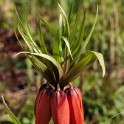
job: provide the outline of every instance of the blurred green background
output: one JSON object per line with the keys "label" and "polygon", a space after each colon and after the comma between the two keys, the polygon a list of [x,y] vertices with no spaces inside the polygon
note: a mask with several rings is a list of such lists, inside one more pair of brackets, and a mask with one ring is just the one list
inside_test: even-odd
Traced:
{"label": "blurred green background", "polygon": [[[38,22],[37,13],[38,13],[45,18],[55,26],[58,22],[59,9],[57,3],[60,2],[66,12],[68,13],[72,2],[74,6],[73,14],[75,14],[80,8],[83,16],[83,11],[86,11],[86,28],[85,37],[89,32],[95,18],[97,4],[99,8],[99,14],[95,30],[92,38],[88,46],[92,50],[98,51],[102,53],[105,59],[106,69],[106,74],[104,78],[102,77],[101,70],[97,61],[93,66],[89,68],[77,79],[72,83],[76,86],[79,87],[82,91],[84,109],[85,117],[85,124],[124,124],[124,6],[124,0],[60,0],[46,0],[48,1],[40,0],[0,0],[0,95],[3,95],[7,103],[12,111],[19,119],[23,124],[34,124],[34,111],[33,111],[36,94],[41,84],[44,80],[38,72],[34,68],[29,59],[22,55],[15,58],[14,55],[21,50],[17,42],[17,40],[13,31],[16,21],[15,6],[22,20],[28,19],[28,21],[35,39],[37,40],[37,36]],[[12,124],[11,120],[7,114],[3,107],[1,97],[0,100],[0,124]],[[42,29],[48,49],[50,47],[52,36],[44,26]],[[52,124],[52,121],[49,123]]]}

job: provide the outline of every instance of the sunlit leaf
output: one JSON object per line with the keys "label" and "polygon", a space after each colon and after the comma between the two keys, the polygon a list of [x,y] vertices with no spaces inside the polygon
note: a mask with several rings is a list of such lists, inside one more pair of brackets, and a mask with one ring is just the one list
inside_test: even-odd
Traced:
{"label": "sunlit leaf", "polygon": [[105,66],[104,59],[102,54],[94,51],[90,51],[93,53],[94,53],[94,54],[98,60],[102,68],[103,76],[105,75]]}
{"label": "sunlit leaf", "polygon": [[65,22],[67,33],[67,37],[71,36],[70,35],[70,29],[69,22],[67,16],[65,12],[59,4],[58,5],[65,19],[66,24]]}

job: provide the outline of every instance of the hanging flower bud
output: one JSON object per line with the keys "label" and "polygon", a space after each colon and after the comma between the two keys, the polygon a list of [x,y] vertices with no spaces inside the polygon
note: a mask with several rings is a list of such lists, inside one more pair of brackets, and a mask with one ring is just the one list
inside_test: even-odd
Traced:
{"label": "hanging flower bud", "polygon": [[34,112],[36,117],[36,109],[39,103],[40,99],[40,97],[46,88],[47,86],[47,84],[42,84],[37,94],[35,101]]}
{"label": "hanging flower bud", "polygon": [[65,92],[66,92],[69,105],[70,111],[70,124],[84,124],[84,117],[82,105],[82,99],[81,94],[77,88],[73,88],[71,83],[69,84],[70,88],[66,89]]}
{"label": "hanging flower bud", "polygon": [[57,91],[54,91],[50,99],[50,102],[52,113],[54,124],[70,124],[70,121],[69,123],[70,119],[69,106],[68,102],[67,97],[64,91],[63,91],[58,87]]}
{"label": "hanging flower bud", "polygon": [[42,88],[40,88],[38,95],[36,99],[35,115],[36,116],[35,123],[36,124],[49,124],[49,123],[51,116],[50,100],[50,97],[53,91],[51,87],[49,85],[48,87],[42,86]]}

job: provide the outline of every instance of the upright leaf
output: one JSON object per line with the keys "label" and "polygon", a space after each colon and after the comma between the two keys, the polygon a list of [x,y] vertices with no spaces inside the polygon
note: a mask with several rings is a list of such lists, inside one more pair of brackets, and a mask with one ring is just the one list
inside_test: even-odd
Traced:
{"label": "upright leaf", "polygon": [[52,34],[56,35],[57,31],[56,30],[47,20],[40,16],[40,18],[43,23],[49,30]]}
{"label": "upright leaf", "polygon": [[62,38],[66,45],[69,53],[71,57],[71,59],[73,59],[72,52],[71,51],[69,42],[66,37],[62,36]]}
{"label": "upright leaf", "polygon": [[73,3],[74,5],[73,0],[70,6],[70,9],[68,17],[69,24],[71,24],[71,22],[73,18],[74,14],[73,16]]}
{"label": "upright leaf", "polygon": [[[77,52],[78,54],[80,50],[80,48],[82,45],[84,33],[85,23],[86,17],[85,12],[83,18],[79,32],[79,34],[77,42],[76,42],[74,47],[73,48],[73,54],[74,56]],[[76,55],[76,56],[77,56],[78,55]]]}
{"label": "upright leaf", "polygon": [[48,52],[45,45],[43,36],[42,31],[41,22],[39,25],[39,38],[41,49],[41,50],[44,54],[48,54]]}
{"label": "upright leaf", "polygon": [[76,35],[75,35],[77,32],[79,20],[80,15],[80,11],[78,11],[76,17],[75,16],[73,27],[71,33],[70,31],[70,35],[69,39],[72,47],[72,49],[75,43],[74,38],[75,40]]}
{"label": "upright leaf", "polygon": [[67,16],[65,12],[59,4],[58,5],[63,15],[65,20],[65,24],[66,28],[67,38],[70,36],[70,29],[69,22]]}

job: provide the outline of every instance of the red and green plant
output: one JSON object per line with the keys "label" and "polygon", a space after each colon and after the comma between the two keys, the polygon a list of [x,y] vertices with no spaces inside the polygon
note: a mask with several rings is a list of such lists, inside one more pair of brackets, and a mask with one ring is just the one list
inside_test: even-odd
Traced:
{"label": "red and green plant", "polygon": [[[98,14],[98,7],[94,23],[89,33],[84,40],[85,29],[86,15],[84,11],[83,18],[81,24],[78,24],[81,14],[79,9],[75,17],[72,13],[72,6],[71,8],[68,17],[60,5],[59,4],[60,12],[58,26],[57,28],[53,27],[48,21],[39,15],[39,21],[40,19],[39,28],[39,41],[35,41],[27,22],[23,23],[17,12],[17,18],[18,22],[16,26],[23,39],[23,42],[19,40],[15,29],[15,34],[23,51],[17,54],[26,54],[32,62],[34,67],[39,71],[46,81],[46,83],[41,86],[38,93],[36,98],[34,110],[35,114],[35,124],[48,124],[50,120],[51,115],[55,124],[63,124],[61,123],[70,124],[84,124],[84,115],[82,103],[82,97],[80,89],[73,87],[71,82],[75,79],[89,66],[94,63],[97,58],[103,70],[103,77],[105,73],[104,61],[102,54],[94,51],[87,50],[87,45],[92,35],[97,20]],[[54,39],[51,43],[51,47],[48,49],[45,44],[44,38],[41,29],[42,31],[41,23],[45,25],[54,37]]]}

